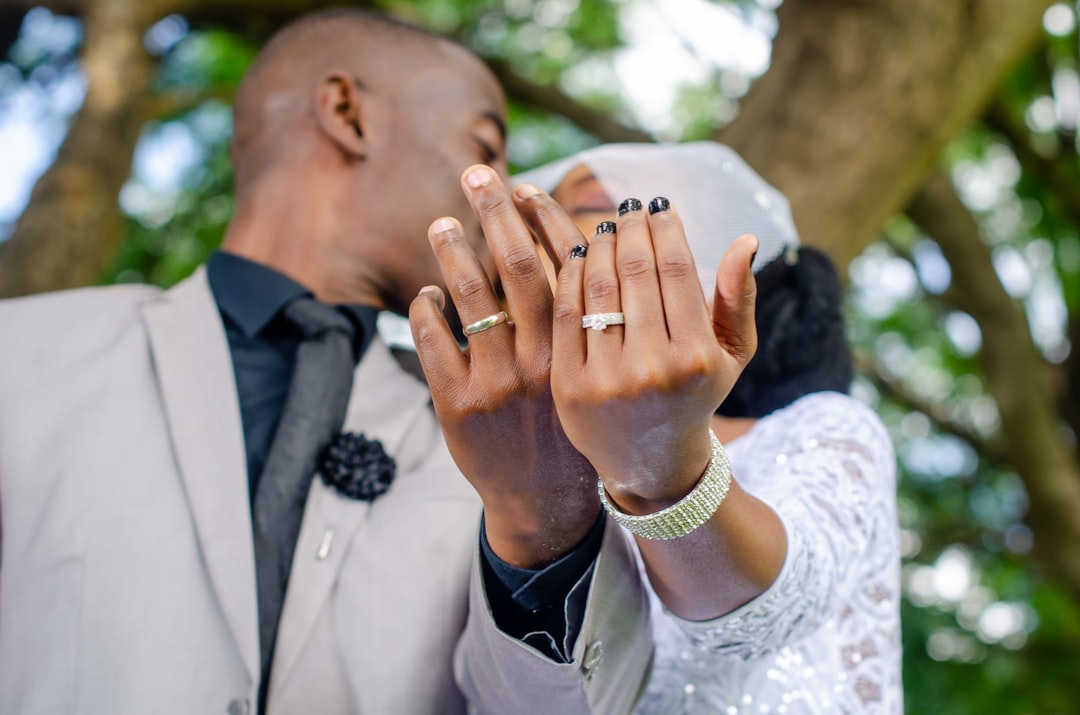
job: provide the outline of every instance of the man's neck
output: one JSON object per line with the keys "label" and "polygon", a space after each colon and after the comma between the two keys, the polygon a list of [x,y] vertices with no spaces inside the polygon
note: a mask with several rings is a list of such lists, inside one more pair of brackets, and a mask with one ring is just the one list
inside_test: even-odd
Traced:
{"label": "man's neck", "polygon": [[360,304],[385,309],[385,302],[376,288],[376,284],[354,257],[346,254],[333,244],[330,229],[321,225],[320,217],[306,217],[302,211],[287,211],[288,202],[266,210],[238,206],[237,213],[226,233],[221,249],[272,268],[312,291],[318,299],[329,304]]}

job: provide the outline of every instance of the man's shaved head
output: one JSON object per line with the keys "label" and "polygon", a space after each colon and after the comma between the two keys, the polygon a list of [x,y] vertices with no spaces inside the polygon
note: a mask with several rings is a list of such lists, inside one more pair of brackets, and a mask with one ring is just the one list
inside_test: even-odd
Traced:
{"label": "man's shaved head", "polygon": [[236,188],[238,193],[272,161],[279,148],[290,140],[290,131],[297,120],[309,113],[315,87],[327,70],[340,69],[349,72],[358,86],[370,85],[373,80],[392,81],[412,63],[402,61],[426,59],[436,46],[450,41],[423,28],[383,15],[357,8],[335,8],[307,15],[278,31],[259,54],[241,83],[235,96],[232,157],[236,170]]}
{"label": "man's shaved head", "polygon": [[236,92],[232,157],[235,168],[236,213],[225,238],[225,248],[275,268],[299,281],[328,302],[353,302],[403,312],[422,286],[443,281],[426,236],[429,224],[441,216],[459,217],[483,261],[489,259],[479,225],[459,186],[460,173],[472,164],[485,163],[506,174],[505,98],[493,73],[470,51],[429,31],[359,9],[338,9],[311,14],[282,29],[261,52]]}

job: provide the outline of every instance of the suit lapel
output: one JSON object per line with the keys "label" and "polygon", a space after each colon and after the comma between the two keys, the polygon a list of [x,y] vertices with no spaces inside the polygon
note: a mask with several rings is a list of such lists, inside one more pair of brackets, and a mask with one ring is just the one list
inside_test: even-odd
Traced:
{"label": "suit lapel", "polygon": [[148,328],[154,361],[182,478],[209,576],[222,609],[253,682],[259,678],[257,608],[253,546],[243,433],[235,382],[225,333],[203,269],[199,269],[193,276],[144,307],[144,320]]}
{"label": "suit lapel", "polygon": [[[372,507],[368,503],[343,497],[316,478],[312,484],[294,557],[274,655],[269,700],[273,701],[275,692],[283,686],[326,603],[348,554],[348,546]],[[396,458],[418,412],[426,408],[429,398],[428,390],[413,378],[403,373],[384,344],[377,336],[369,347],[354,376],[354,385],[343,429],[380,440],[389,455]],[[399,460],[397,479],[410,468]],[[363,608],[365,604],[352,604],[351,608]]]}

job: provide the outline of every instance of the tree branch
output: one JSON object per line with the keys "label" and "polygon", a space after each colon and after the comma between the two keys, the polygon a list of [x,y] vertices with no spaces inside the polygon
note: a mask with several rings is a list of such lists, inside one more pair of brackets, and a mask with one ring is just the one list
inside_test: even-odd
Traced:
{"label": "tree branch", "polygon": [[1006,293],[995,272],[989,251],[981,239],[976,222],[957,196],[948,177],[937,171],[919,190],[907,210],[913,220],[935,238],[953,269],[953,281],[947,297],[976,320],[982,331],[982,346],[979,357],[989,389],[998,404],[1005,441],[1005,459],[1024,481],[1030,504],[1027,520],[1036,535],[1036,551],[1047,570],[1062,579],[1076,596],[1080,597],[1080,465],[1064,437],[1061,418],[1055,407],[1047,366],[1035,346],[1023,312]]}
{"label": "tree branch", "polygon": [[167,119],[187,112],[210,100],[218,100],[224,103],[232,104],[235,92],[235,87],[229,86],[213,86],[194,89],[177,89],[160,92],[147,97],[144,106],[144,121]]}
{"label": "tree branch", "polygon": [[0,12],[9,10],[25,12],[36,7],[43,7],[57,14],[80,16],[85,13],[89,5],[94,4],[86,0],[0,0]]}
{"label": "tree branch", "polygon": [[[1045,157],[1032,149],[1029,133],[1022,117],[1011,111],[1005,103],[999,99],[990,107],[984,120],[988,127],[999,134],[1009,144],[1025,172],[1037,176],[1045,190],[1044,202],[1075,226],[1080,226],[1080,176],[1076,169],[1077,153],[1067,145],[1057,157]],[[1059,409],[1069,422],[1074,433],[1080,433],[1080,349],[1073,349],[1062,370],[1056,373],[1064,384],[1055,392],[1060,395]],[[1071,344],[1080,348],[1080,317],[1070,316],[1069,333]]]}
{"label": "tree branch", "polygon": [[224,27],[261,44],[282,26],[303,15],[319,10],[346,4],[352,7],[376,7],[374,0],[352,0],[347,3],[337,0],[161,0],[169,5],[168,13],[182,14],[193,28],[214,27]]}
{"label": "tree branch", "polygon": [[1067,328],[1071,349],[1070,354],[1064,365],[1064,376],[1065,388],[1062,392],[1063,412],[1067,417],[1075,438],[1080,436],[1080,355],[1080,316],[1073,312],[1069,316]]}
{"label": "tree branch", "polygon": [[966,425],[948,416],[942,404],[925,400],[915,395],[899,380],[887,378],[872,358],[863,352],[856,351],[856,366],[860,374],[867,378],[879,391],[908,409],[922,413],[931,421],[937,431],[954,436],[969,444],[974,450],[990,461],[1000,463],[1005,461],[1005,449],[1000,439],[987,439],[978,434]]}
{"label": "tree branch", "polygon": [[526,104],[564,117],[604,143],[619,142],[654,142],[655,138],[643,131],[626,126],[606,116],[571,98],[553,87],[536,84],[518,74],[503,60],[487,57],[486,62],[496,76],[508,95]]}
{"label": "tree branch", "polygon": [[1051,195],[1056,199],[1057,206],[1069,221],[1080,227],[1080,184],[1069,158],[1075,159],[1075,152],[1067,150],[1057,159],[1043,156],[1032,149],[1027,128],[1022,118],[1015,115],[1001,100],[997,100],[990,107],[983,119],[987,127],[999,134],[1010,146],[1024,169],[1040,177]]}

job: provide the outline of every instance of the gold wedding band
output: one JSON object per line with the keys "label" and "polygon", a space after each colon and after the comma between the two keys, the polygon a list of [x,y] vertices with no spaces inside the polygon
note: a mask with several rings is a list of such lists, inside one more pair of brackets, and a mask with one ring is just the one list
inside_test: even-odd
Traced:
{"label": "gold wedding band", "polygon": [[498,325],[511,322],[508,315],[504,310],[472,323],[464,327],[464,333],[468,336],[474,335],[490,329]]}

